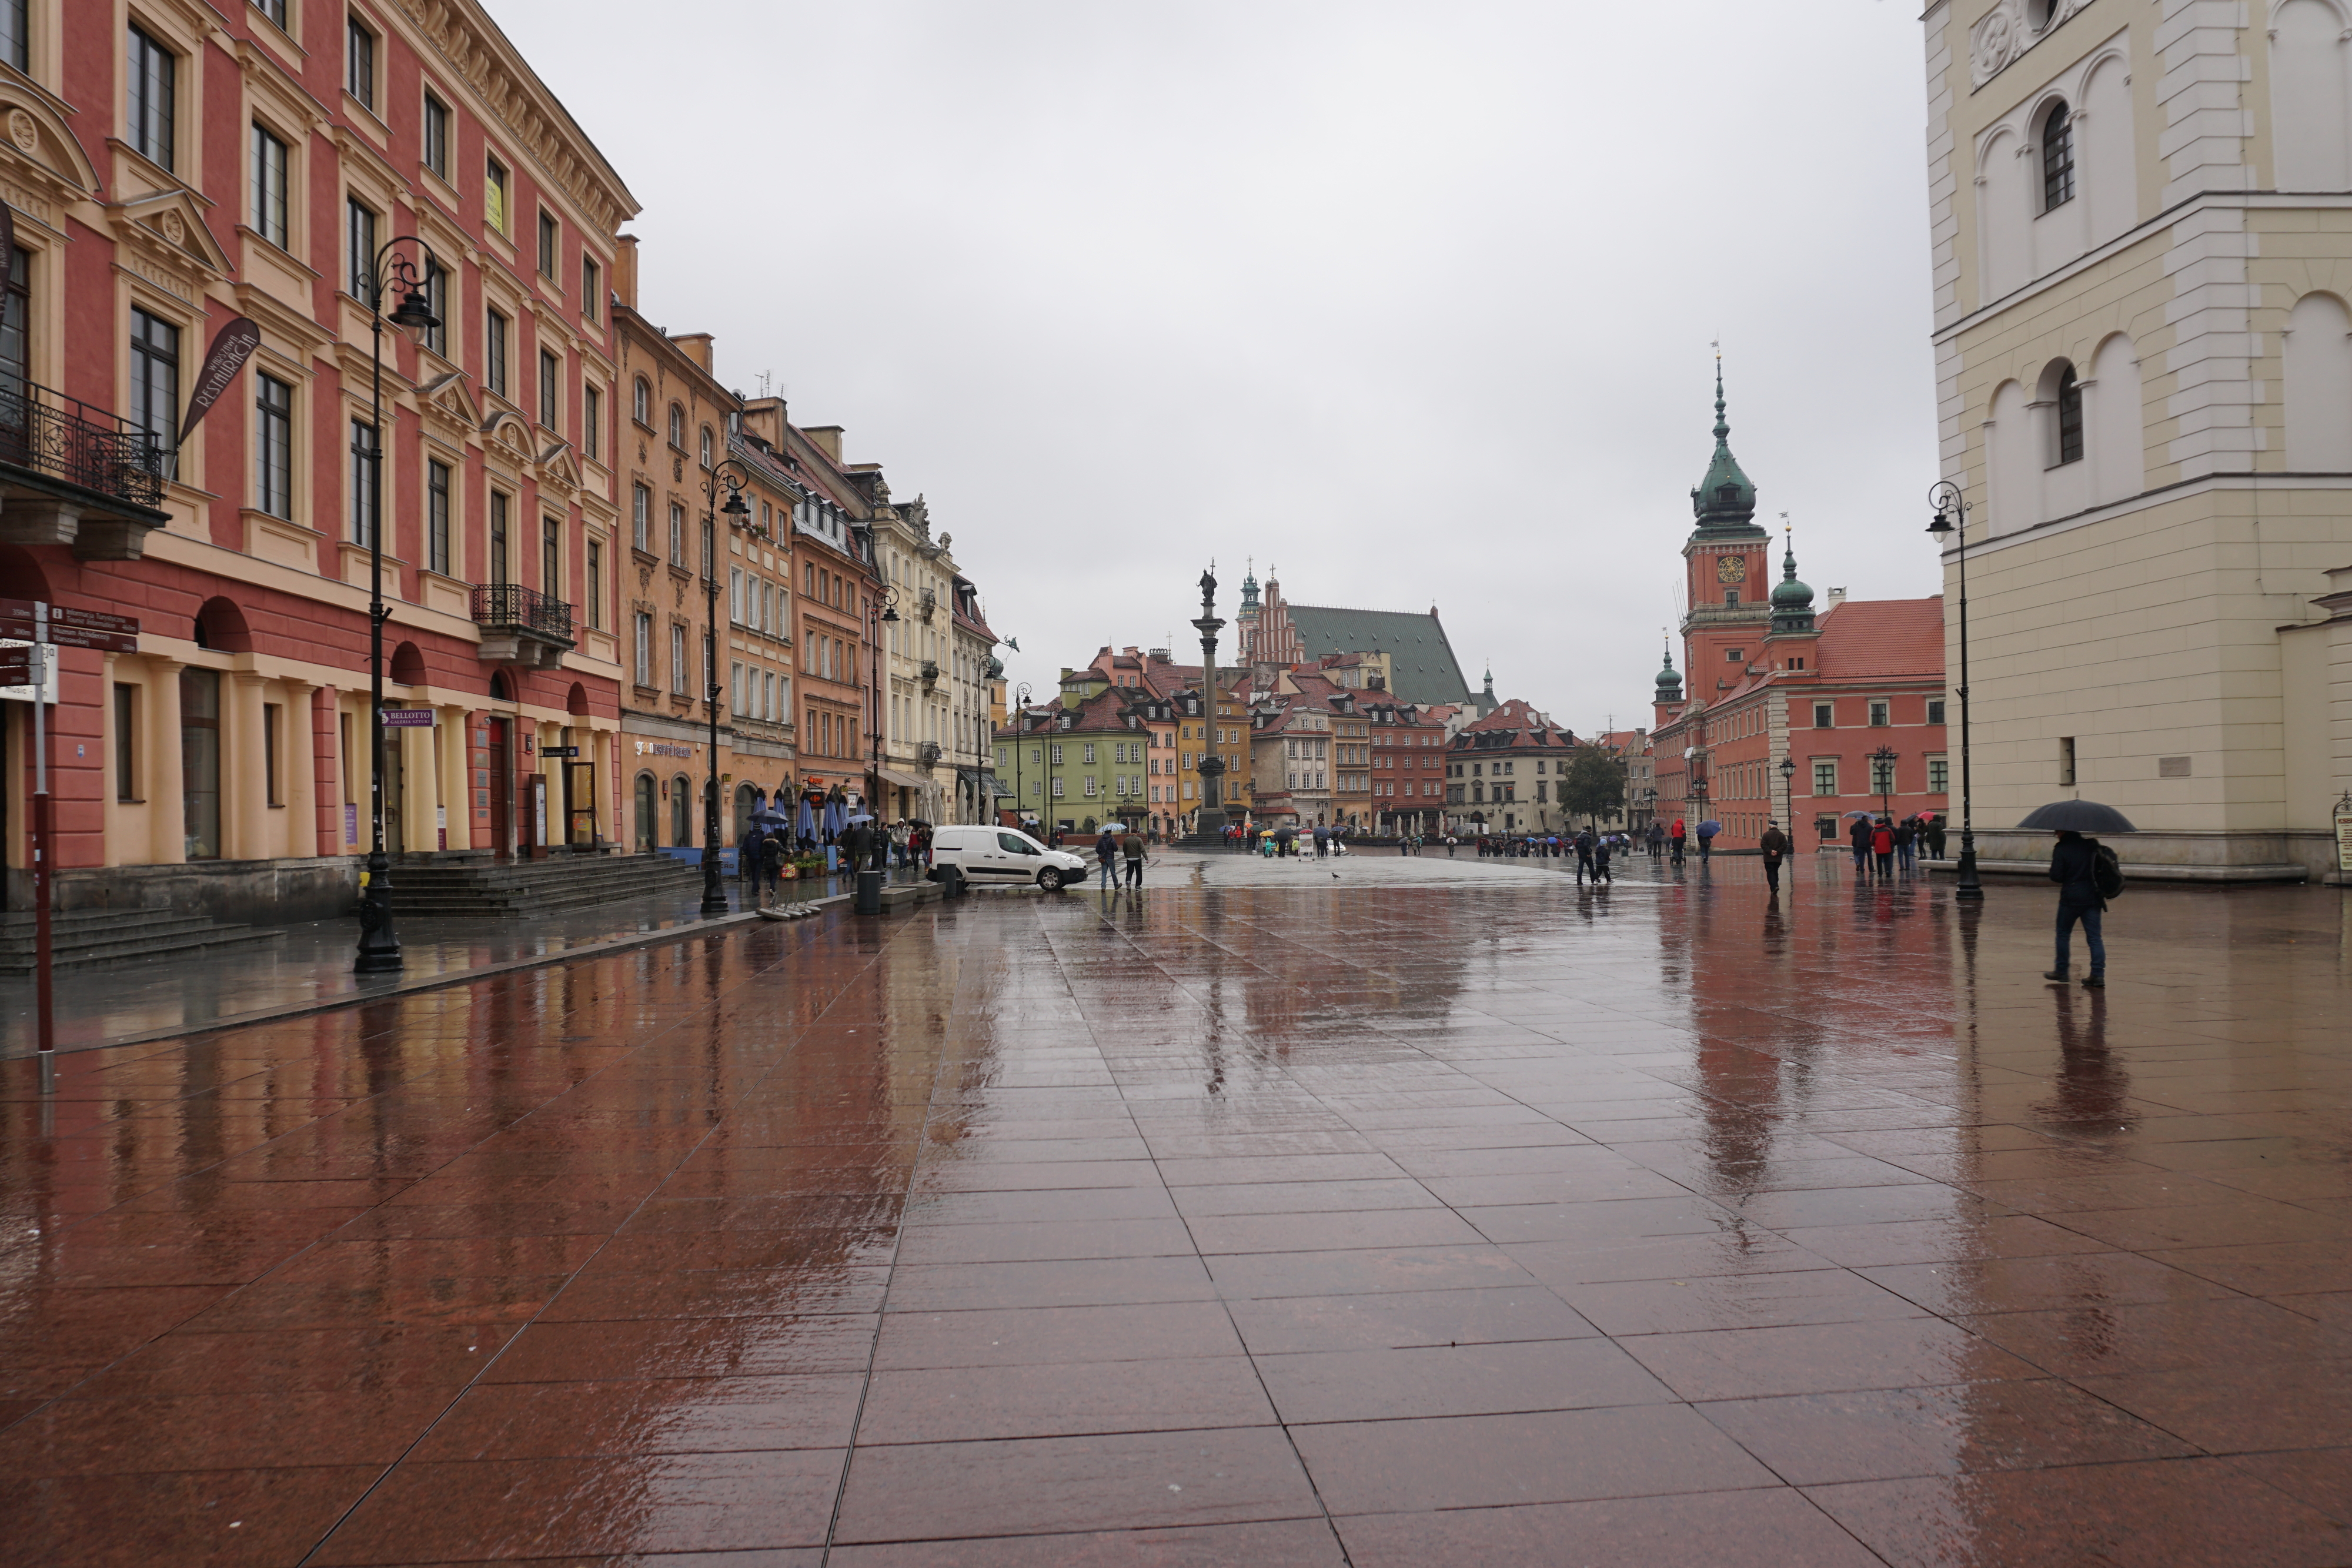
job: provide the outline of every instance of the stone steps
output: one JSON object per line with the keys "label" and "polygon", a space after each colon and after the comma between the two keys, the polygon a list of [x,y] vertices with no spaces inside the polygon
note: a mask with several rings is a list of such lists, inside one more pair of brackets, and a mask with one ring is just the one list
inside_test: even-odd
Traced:
{"label": "stone steps", "polygon": [[703,884],[698,864],[663,855],[558,856],[540,860],[396,862],[392,869],[394,911],[400,915],[501,917],[526,916],[656,896],[695,898]]}
{"label": "stone steps", "polygon": [[[276,928],[226,924],[165,910],[100,910],[63,912],[52,915],[52,967],[130,963],[150,958],[278,940],[284,934]],[[35,915],[28,910],[0,915],[0,976],[26,976],[34,972],[36,959]]]}

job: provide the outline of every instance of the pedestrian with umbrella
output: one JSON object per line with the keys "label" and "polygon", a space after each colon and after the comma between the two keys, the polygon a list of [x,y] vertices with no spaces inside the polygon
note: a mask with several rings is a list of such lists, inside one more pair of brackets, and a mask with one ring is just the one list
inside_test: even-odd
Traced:
{"label": "pedestrian with umbrella", "polygon": [[2074,925],[2082,925],[2089,956],[2089,971],[2083,982],[2088,988],[2105,988],[2105,951],[2103,937],[2103,916],[2107,902],[2123,892],[2124,881],[2116,853],[2090,834],[2131,832],[2137,830],[2117,810],[2095,802],[2067,800],[2038,808],[2019,823],[2021,831],[2052,831],[2057,836],[2047,877],[2060,887],[2055,930],[2055,963],[2043,978],[2063,985],[2069,979],[2071,936]]}
{"label": "pedestrian with umbrella", "polygon": [[1120,852],[1117,831],[1123,830],[1123,823],[1104,823],[1094,848],[1100,864],[1099,880],[1100,890],[1116,892],[1118,886],[1118,862]]}
{"label": "pedestrian with umbrella", "polygon": [[1700,853],[1703,865],[1711,861],[1711,841],[1722,830],[1718,821],[1709,820],[1699,823],[1696,830],[1700,842]]}

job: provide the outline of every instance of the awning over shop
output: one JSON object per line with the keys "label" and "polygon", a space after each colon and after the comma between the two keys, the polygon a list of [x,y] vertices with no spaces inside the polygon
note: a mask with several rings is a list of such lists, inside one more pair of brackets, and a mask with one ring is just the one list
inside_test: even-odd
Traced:
{"label": "awning over shop", "polygon": [[900,772],[887,768],[879,768],[877,773],[885,783],[903,788],[919,790],[929,788],[930,782],[922,777]]}

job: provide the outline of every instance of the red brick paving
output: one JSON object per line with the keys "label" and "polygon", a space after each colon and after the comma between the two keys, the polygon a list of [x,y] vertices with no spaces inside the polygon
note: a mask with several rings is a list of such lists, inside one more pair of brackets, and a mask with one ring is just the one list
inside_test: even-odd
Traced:
{"label": "red brick paving", "polygon": [[0,1563],[347,1563],[693,1560],[882,1568],[940,1564],[2346,1563],[2352,1560],[2352,1092],[2340,894],[2136,889],[2110,918],[2114,985],[2105,996],[2043,987],[2046,895],[2001,886],[1978,915],[1929,890],[1810,885],[1770,905],[1742,864],[1654,885],[1639,862],[1626,886],[1154,890],[1143,900],[978,898],[888,923],[750,929],[219,1036],[68,1056],[47,1108],[23,1061],[0,1069]]}

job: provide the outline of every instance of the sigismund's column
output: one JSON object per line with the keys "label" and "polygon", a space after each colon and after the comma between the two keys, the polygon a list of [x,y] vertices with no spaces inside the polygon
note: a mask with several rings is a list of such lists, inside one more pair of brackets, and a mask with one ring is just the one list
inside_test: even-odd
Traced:
{"label": "sigismund's column", "polygon": [[[1220,717],[1216,653],[1218,635],[1225,622],[1214,615],[1213,600],[1217,585],[1213,568],[1203,572],[1199,583],[1202,595],[1202,615],[1191,622],[1200,633],[1203,657],[1203,716],[1209,721],[1203,735],[1213,734]],[[1231,818],[1222,804],[1222,777],[1227,768],[1220,749],[1203,751],[1198,765],[1202,797],[1196,832],[1215,834],[1227,826]]]}

